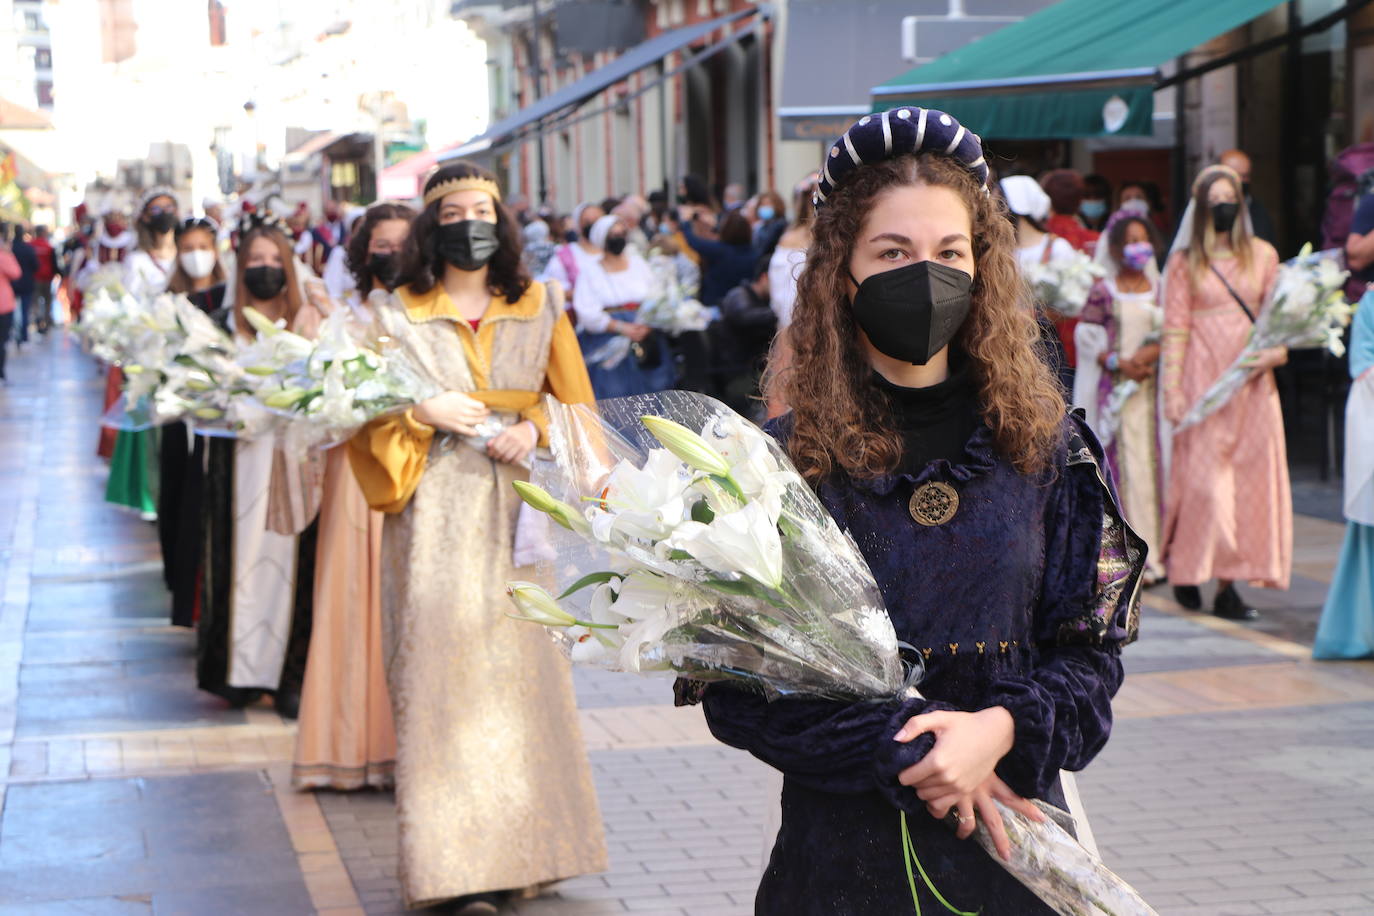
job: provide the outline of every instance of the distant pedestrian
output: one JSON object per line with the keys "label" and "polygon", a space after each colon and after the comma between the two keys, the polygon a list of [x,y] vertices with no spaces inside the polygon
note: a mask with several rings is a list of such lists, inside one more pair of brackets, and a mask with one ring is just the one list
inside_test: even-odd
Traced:
{"label": "distant pedestrian", "polygon": [[23,226],[16,225],[11,244],[12,253],[20,265],[21,275],[13,284],[13,289],[18,301],[18,323],[16,329],[16,339],[19,344],[27,343],[29,338],[29,328],[32,318],[32,309],[38,264],[37,254],[27,238],[27,233]]}
{"label": "distant pedestrian", "polygon": [[1366,658],[1374,655],[1374,292],[1365,293],[1353,321],[1349,354],[1349,369],[1353,382],[1346,410],[1346,447],[1344,491],[1344,513],[1348,521],[1344,544],[1324,606],[1314,643],[1313,656],[1320,659]]}
{"label": "distant pedestrian", "polygon": [[1079,221],[1084,228],[1099,235],[1104,232],[1108,218],[1112,212],[1113,194],[1110,182],[1103,176],[1096,174],[1091,174],[1084,177],[1084,195],[1079,207]]}
{"label": "distant pedestrian", "polygon": [[534,219],[524,225],[522,232],[524,239],[523,257],[527,268],[533,276],[539,276],[545,273],[547,266],[558,248],[550,239],[550,228],[546,222],[541,219]]}
{"label": "distant pedestrian", "polygon": [[1254,237],[1261,239],[1272,245],[1276,244],[1277,237],[1273,221],[1264,204],[1253,196],[1251,180],[1252,164],[1249,156],[1238,148],[1224,152],[1219,158],[1219,163],[1230,168],[1239,176],[1247,211],[1250,219]]}
{"label": "distant pedestrian", "polygon": [[16,306],[16,297],[13,290],[13,283],[21,277],[21,268],[10,247],[9,240],[10,227],[0,222],[0,383],[6,382],[5,364]]}
{"label": "distant pedestrian", "polygon": [[620,218],[608,215],[598,220],[590,230],[591,241],[605,252],[601,259],[590,264],[579,282],[579,294],[574,301],[579,341],[594,390],[599,399],[646,393],[672,388],[675,370],[666,337],[638,320],[638,307],[651,296],[656,281],[646,260],[627,246],[627,225]]}
{"label": "distant pedestrian", "polygon": [[[1038,266],[1069,260],[1076,256],[1074,247],[1066,240],[1047,230],[1052,210],[1051,198],[1037,182],[1028,176],[1012,175],[1001,180],[1000,187],[1015,227],[1017,263],[1023,274]],[[1041,339],[1040,353],[1058,379],[1066,395],[1073,390],[1074,372],[1069,352],[1075,327],[1066,319],[1037,301],[1035,316]]]}
{"label": "distant pedestrian", "polygon": [[784,200],[777,191],[767,190],[758,195],[755,210],[756,220],[753,226],[753,248],[756,259],[769,260],[780,239],[788,227],[787,210]]}
{"label": "distant pedestrian", "polygon": [[37,328],[40,333],[46,334],[52,322],[53,294],[53,282],[58,274],[57,254],[49,238],[49,228],[45,225],[35,226],[33,238],[30,243],[36,257],[37,267],[34,276],[33,309],[36,317]]}
{"label": "distant pedestrian", "polygon": [[1146,573],[1147,583],[1163,579],[1164,567],[1160,553],[1160,455],[1156,381],[1162,324],[1156,251],[1161,243],[1152,223],[1135,208],[1120,210],[1111,217],[1095,258],[1107,275],[1093,286],[1075,332],[1079,362],[1076,372],[1073,405],[1085,410],[1087,420],[1104,444],[1107,461],[1118,487],[1125,518],[1149,545]]}
{"label": "distant pedestrian", "polygon": [[[1163,539],[1168,576],[1179,604],[1194,611],[1201,608],[1199,585],[1214,578],[1220,581],[1213,612],[1231,619],[1254,619],[1258,612],[1246,606],[1233,584],[1238,580],[1283,590],[1290,582],[1292,554],[1292,507],[1282,412],[1272,370],[1288,360],[1284,347],[1261,352],[1251,379],[1219,411],[1174,434]],[[1276,279],[1279,258],[1271,244],[1251,236],[1240,177],[1227,166],[1210,166],[1199,174],[1165,274],[1161,383],[1165,418],[1175,426],[1241,352]]]}
{"label": "distant pedestrian", "polygon": [[569,303],[575,303],[577,283],[588,266],[601,259],[603,252],[590,239],[591,227],[606,214],[599,205],[589,202],[585,202],[572,209],[570,230],[575,230],[575,238],[557,247],[542,273],[536,276],[542,282],[555,281],[561,285]]}
{"label": "distant pedestrian", "polygon": [[702,212],[692,207],[683,207],[680,212],[680,227],[686,242],[702,258],[702,276],[700,299],[705,306],[718,306],[726,293],[743,281],[750,280],[755,260],[749,224],[741,214],[734,212],[726,213],[722,222],[718,239],[705,238],[697,234],[693,227]]}
{"label": "distant pedestrian", "polygon": [[768,261],[759,261],[753,278],[741,283],[725,295],[720,306],[720,318],[710,326],[710,335],[721,399],[736,412],[754,419],[761,413],[759,399],[759,381],[764,363],[777,327],[777,319],[769,303]]}
{"label": "distant pedestrian", "polygon": [[1070,169],[1056,169],[1041,177],[1040,184],[1050,198],[1051,212],[1044,222],[1045,230],[1065,240],[1077,250],[1091,254],[1097,234],[1084,225],[1080,217],[1080,207],[1086,195],[1086,186],[1083,178],[1077,171]]}

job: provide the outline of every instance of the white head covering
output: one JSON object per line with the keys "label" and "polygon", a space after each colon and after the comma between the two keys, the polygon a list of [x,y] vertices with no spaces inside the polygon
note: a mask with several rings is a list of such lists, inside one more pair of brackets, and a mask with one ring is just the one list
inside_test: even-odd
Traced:
{"label": "white head covering", "polygon": [[1050,197],[1031,176],[1016,175],[1001,179],[1000,184],[1009,208],[1015,214],[1028,217],[1038,221],[1043,221],[1050,215],[1051,205]]}
{"label": "white head covering", "polygon": [[592,202],[588,201],[579,204],[573,209],[570,216],[572,229],[581,235],[581,218],[584,212],[589,208],[597,205]]}
{"label": "white head covering", "polygon": [[618,216],[608,214],[597,220],[593,225],[589,233],[589,241],[599,249],[604,250],[607,239],[612,228],[622,221]]}

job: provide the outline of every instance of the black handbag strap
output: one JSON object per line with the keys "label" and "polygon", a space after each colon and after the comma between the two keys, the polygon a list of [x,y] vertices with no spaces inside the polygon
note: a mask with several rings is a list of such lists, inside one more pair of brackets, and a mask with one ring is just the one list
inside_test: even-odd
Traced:
{"label": "black handbag strap", "polygon": [[1256,320],[1255,316],[1243,299],[1229,283],[1225,277],[1213,263],[1211,269],[1246,315],[1253,325]]}

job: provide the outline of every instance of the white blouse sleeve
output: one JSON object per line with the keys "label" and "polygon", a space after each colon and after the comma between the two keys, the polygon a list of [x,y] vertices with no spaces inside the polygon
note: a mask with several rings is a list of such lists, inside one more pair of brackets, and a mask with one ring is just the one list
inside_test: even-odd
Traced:
{"label": "white blouse sleeve", "polygon": [[579,280],[572,302],[577,319],[577,330],[593,333],[602,333],[608,330],[611,318],[605,312],[607,292],[601,276],[600,265],[581,270]]}

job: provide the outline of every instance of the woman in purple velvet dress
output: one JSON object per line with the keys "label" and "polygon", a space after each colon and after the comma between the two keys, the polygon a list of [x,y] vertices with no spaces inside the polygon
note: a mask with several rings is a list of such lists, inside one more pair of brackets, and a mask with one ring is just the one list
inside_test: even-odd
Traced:
{"label": "woman in purple velvet dress", "polygon": [[[892,914],[946,911],[1021,915],[1051,912],[968,838],[981,819],[1005,853],[1006,839],[993,799],[1038,818],[1026,798],[1063,805],[1059,771],[1084,768],[1108,740],[1112,699],[1122,681],[1121,648],[1135,637],[1144,543],[1126,526],[1102,467],[1102,452],[1085,424],[1069,415],[1053,378],[1034,350],[1038,332],[1015,261],[1015,240],[1000,203],[987,194],[981,142],[946,114],[911,107],[865,117],[830,149],[820,185],[813,243],[801,276],[791,335],[797,368],[778,380],[790,410],[770,428],[842,527],[854,537],[883,592],[898,638],[916,647],[926,667],[920,698],[856,704],[790,698],[774,701],[732,684],[711,685],[704,692],[705,715],[716,738],[755,755],[783,773],[782,824],[756,899],[759,914]],[[909,882],[899,812],[906,815],[919,868]]]}

